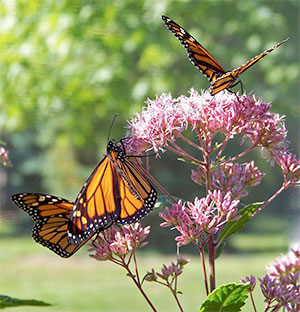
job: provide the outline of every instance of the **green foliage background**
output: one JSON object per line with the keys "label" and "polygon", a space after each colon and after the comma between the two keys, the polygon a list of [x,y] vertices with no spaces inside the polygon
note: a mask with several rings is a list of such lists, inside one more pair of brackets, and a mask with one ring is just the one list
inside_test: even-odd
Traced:
{"label": "green foliage background", "polygon": [[[297,135],[299,100],[298,86],[299,80],[299,2],[295,0],[277,1],[225,1],[109,0],[88,1],[16,0],[0,2],[0,120],[1,138],[6,140],[14,167],[1,169],[2,179],[5,183],[1,183],[1,210],[18,212],[10,201],[11,194],[18,192],[44,192],[74,199],[86,178],[102,157],[106,147],[109,128],[115,112],[120,114],[112,130],[111,138],[119,139],[125,135],[126,121],[140,111],[145,100],[163,92],[171,92],[174,97],[184,94],[192,87],[198,90],[208,88],[208,81],[189,61],[184,50],[178,41],[166,28],[160,19],[162,14],[168,15],[188,30],[218,59],[225,69],[235,68],[262,51],[289,36],[289,41],[258,63],[241,77],[247,90],[273,103],[273,111],[286,115],[292,151],[298,150]],[[166,153],[159,159],[152,159],[152,173],[175,196],[190,199],[202,193],[190,180],[190,165],[177,162],[173,155]],[[270,168],[269,164],[261,158],[258,151],[252,154],[261,170],[268,173],[261,187],[256,187],[244,204],[263,200],[272,193],[281,182],[280,170]],[[238,143],[228,150],[228,155],[240,148]],[[282,205],[278,199],[272,207],[281,209]],[[281,196],[282,204],[288,197]],[[28,218],[22,214],[23,221]]]}

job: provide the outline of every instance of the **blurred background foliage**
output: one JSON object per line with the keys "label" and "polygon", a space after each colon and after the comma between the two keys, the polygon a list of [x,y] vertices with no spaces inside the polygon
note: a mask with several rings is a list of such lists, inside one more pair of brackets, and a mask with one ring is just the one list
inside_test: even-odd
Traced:
{"label": "blurred background foliage", "polygon": [[[169,16],[185,28],[205,46],[227,70],[233,69],[274,44],[288,37],[289,41],[246,72],[241,77],[247,92],[251,91],[273,105],[272,111],[286,115],[288,138],[291,142],[290,150],[298,151],[299,93],[299,0],[275,1],[225,1],[111,0],[74,0],[70,1],[34,0],[7,0],[0,2],[0,137],[7,143],[13,168],[1,168],[0,192],[2,224],[6,224],[9,219],[13,222],[15,231],[29,234],[31,226],[28,216],[16,209],[10,201],[11,194],[19,192],[41,192],[74,199],[83,184],[106,150],[109,129],[115,113],[120,113],[112,129],[111,138],[118,139],[124,136],[126,121],[140,111],[146,98],[153,98],[163,92],[171,92],[174,97],[184,94],[192,87],[198,90],[209,88],[209,82],[189,61],[180,43],[166,28],[160,19],[162,14]],[[151,171],[154,176],[168,191],[176,196],[191,200],[195,195],[202,196],[202,192],[190,179],[190,165],[181,162],[179,166],[176,157],[166,152],[160,159],[151,159]],[[245,204],[266,199],[281,185],[281,174],[255,151],[251,156],[262,171],[267,173],[261,186],[254,188],[243,202]],[[296,209],[297,201],[295,194],[290,191],[274,201],[261,215],[279,214],[285,216]],[[159,231],[159,219],[155,213],[144,221],[153,225],[152,238],[161,250],[166,250],[169,244],[161,238],[166,237],[166,230]],[[231,155],[241,148],[238,141],[227,151]],[[285,231],[286,223],[279,223],[277,231]]]}

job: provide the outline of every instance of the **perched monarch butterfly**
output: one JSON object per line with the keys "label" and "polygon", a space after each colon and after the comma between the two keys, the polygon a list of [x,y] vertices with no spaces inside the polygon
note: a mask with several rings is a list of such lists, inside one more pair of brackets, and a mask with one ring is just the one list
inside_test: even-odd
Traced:
{"label": "perched monarch butterfly", "polygon": [[75,246],[70,244],[68,241],[67,232],[67,228],[69,221],[70,212],[74,204],[72,202],[62,198],[46,194],[24,193],[12,195],[12,200],[18,207],[22,209],[30,215],[34,221],[33,233],[32,236],[36,242],[48,248],[60,256],[66,258],[71,256],[85,244],[92,236],[88,237],[80,244]]}
{"label": "perched monarch butterfly", "polygon": [[277,44],[261,53],[250,60],[236,69],[226,72],[222,67],[206,49],[193,37],[185,30],[171,19],[165,16],[162,16],[162,19],[167,27],[179,40],[186,50],[190,60],[194,66],[198,68],[208,79],[211,85],[210,90],[210,94],[214,95],[225,89],[231,88],[235,85],[234,83],[239,76],[241,74],[246,70],[253,65],[262,58],[287,41],[289,38],[286,39]]}
{"label": "perched monarch butterfly", "polygon": [[138,167],[128,160],[123,142],[122,139],[119,144],[109,141],[107,147],[107,153],[94,170],[82,188],[76,199],[75,204],[71,211],[68,229],[68,234],[69,242],[73,244],[79,244],[92,234],[110,226],[114,223],[123,224],[132,223],[137,221],[149,213],[154,207],[157,197],[157,192],[141,172]]}

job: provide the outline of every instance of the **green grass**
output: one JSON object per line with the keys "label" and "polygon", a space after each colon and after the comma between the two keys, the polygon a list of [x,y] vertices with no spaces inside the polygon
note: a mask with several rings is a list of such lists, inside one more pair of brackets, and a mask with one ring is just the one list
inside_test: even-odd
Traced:
{"label": "green grass", "polygon": [[[150,311],[147,304],[123,269],[109,262],[99,262],[89,258],[85,247],[72,257],[68,259],[60,258],[48,250],[35,243],[29,238],[1,239],[1,251],[0,255],[1,263],[0,293],[22,299],[37,299],[53,304],[53,307],[27,307],[11,308],[10,311],[17,312],[42,311],[47,312],[66,311]],[[265,272],[265,265],[279,255],[276,251],[271,252],[247,253],[246,248],[240,255],[222,255],[216,262],[218,285],[235,281],[248,275],[253,274],[261,277]],[[199,258],[195,256],[188,256],[192,261],[184,268],[184,273],[179,280],[179,290],[184,293],[180,297],[185,311],[198,311],[201,301],[205,298]],[[178,311],[177,307],[168,289],[153,283],[145,283],[145,289],[158,311]],[[142,275],[153,268],[158,271],[163,263],[167,264],[175,260],[175,256],[166,256],[150,253],[140,253],[138,257],[140,271]],[[260,236],[255,237],[244,234],[240,234],[232,244],[236,247],[244,247],[251,241],[254,247],[260,244],[261,240]],[[263,301],[257,293],[258,305],[258,311],[263,310]],[[251,305],[247,304],[242,311],[252,311]],[[267,236],[266,240],[275,239]]]}

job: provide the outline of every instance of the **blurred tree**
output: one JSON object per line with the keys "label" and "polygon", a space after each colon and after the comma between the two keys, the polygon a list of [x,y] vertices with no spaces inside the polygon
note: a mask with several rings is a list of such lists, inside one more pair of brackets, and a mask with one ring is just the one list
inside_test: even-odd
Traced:
{"label": "blurred tree", "polygon": [[[241,78],[248,92],[252,90],[266,101],[273,101],[275,111],[286,114],[293,150],[297,149],[299,58],[299,33],[298,22],[299,2],[294,0],[278,1],[161,1],[143,0],[111,1],[95,0],[91,1],[9,0],[0,2],[0,105],[1,109],[0,120],[1,137],[7,142],[14,168],[5,169],[9,175],[6,187],[1,189],[1,207],[8,206],[10,193],[22,191],[47,192],[73,199],[86,178],[105,152],[109,127],[115,113],[121,113],[113,128],[111,136],[117,139],[125,135],[125,120],[141,109],[144,100],[162,92],[172,92],[174,97],[187,92],[191,86],[199,90],[210,86],[204,76],[190,63],[182,46],[169,32],[161,21],[161,14],[166,14],[184,27],[204,45],[226,69],[233,69],[275,43],[289,36],[289,41],[246,72]],[[167,154],[157,161],[153,161],[153,173],[170,192],[185,198],[192,197],[198,190],[186,174],[187,164],[178,169],[175,158]],[[257,188],[256,200],[263,200],[265,191],[272,192],[271,184],[276,182],[277,177],[275,171],[269,173],[263,188]],[[174,177],[175,173],[182,178],[180,185]],[[268,165],[261,163],[265,170],[270,171]]]}

